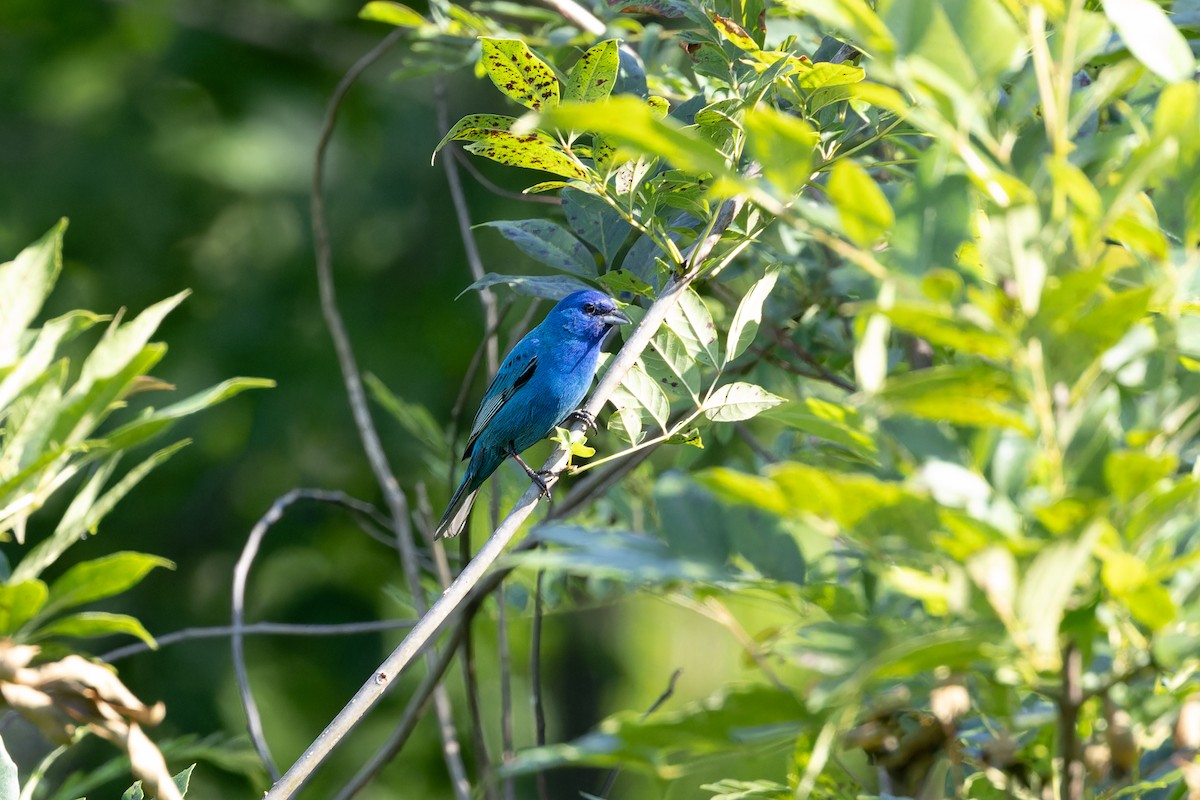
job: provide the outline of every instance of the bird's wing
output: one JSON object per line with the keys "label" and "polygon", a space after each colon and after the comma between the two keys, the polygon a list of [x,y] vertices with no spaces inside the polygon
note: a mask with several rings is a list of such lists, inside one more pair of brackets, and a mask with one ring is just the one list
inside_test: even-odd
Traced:
{"label": "bird's wing", "polygon": [[505,359],[484,396],[482,403],[475,417],[470,435],[463,456],[464,460],[469,457],[476,441],[482,432],[496,415],[520,388],[530,380],[534,373],[537,363],[537,353],[533,343],[525,339],[518,343]]}

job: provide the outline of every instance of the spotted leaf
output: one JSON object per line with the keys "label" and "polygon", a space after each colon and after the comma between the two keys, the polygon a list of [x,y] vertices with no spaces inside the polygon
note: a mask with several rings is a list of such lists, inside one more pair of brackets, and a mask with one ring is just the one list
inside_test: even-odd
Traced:
{"label": "spotted leaf", "polygon": [[584,53],[571,70],[563,93],[565,99],[589,102],[607,98],[611,93],[616,80],[619,64],[619,52],[617,40],[613,39],[599,43]]}
{"label": "spotted leaf", "polygon": [[466,150],[506,165],[540,170],[573,179],[586,179],[587,172],[551,143],[549,139],[532,134],[519,136],[505,131],[492,131],[484,138],[466,145]]}
{"label": "spotted leaf", "polygon": [[482,51],[481,58],[484,69],[498,89],[507,96],[528,108],[539,111],[543,109],[557,106],[559,102],[559,83],[551,67],[535,55],[523,41],[512,39],[495,39],[486,37],[481,39]]}

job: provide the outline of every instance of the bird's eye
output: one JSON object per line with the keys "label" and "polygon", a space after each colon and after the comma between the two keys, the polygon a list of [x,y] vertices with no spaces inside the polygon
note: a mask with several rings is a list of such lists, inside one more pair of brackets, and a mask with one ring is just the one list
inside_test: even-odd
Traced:
{"label": "bird's eye", "polygon": [[587,303],[582,306],[584,312],[590,315],[594,315],[597,310],[595,304],[591,303]]}

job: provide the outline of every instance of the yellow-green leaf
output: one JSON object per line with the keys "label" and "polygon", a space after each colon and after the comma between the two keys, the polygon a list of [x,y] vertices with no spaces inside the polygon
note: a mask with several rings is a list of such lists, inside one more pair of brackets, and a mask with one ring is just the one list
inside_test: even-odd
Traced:
{"label": "yellow-green leaf", "polygon": [[573,179],[586,179],[588,172],[551,143],[549,139],[535,134],[520,135],[494,130],[484,138],[466,145],[466,150],[506,165],[539,170]]}
{"label": "yellow-green leaf", "polygon": [[747,147],[762,168],[764,177],[776,187],[778,196],[788,198],[806,184],[811,176],[812,156],[819,137],[809,124],[798,118],[766,107],[758,107],[747,112],[743,122],[747,137]]}
{"label": "yellow-green leaf", "polygon": [[502,93],[528,108],[538,110],[557,106],[559,102],[559,83],[551,67],[535,55],[523,41],[515,39],[498,39],[483,37],[481,41],[481,62],[486,73]]}
{"label": "yellow-green leaf", "polygon": [[619,63],[618,40],[612,39],[600,43],[587,50],[572,68],[563,92],[563,99],[591,102],[605,99],[611,94],[618,73]]}
{"label": "yellow-green leaf", "polygon": [[894,212],[881,189],[862,167],[848,158],[843,158],[835,162],[829,178],[828,193],[839,213],[843,228],[852,241],[864,247],[872,246],[892,228],[895,222]]}
{"label": "yellow-green leaf", "polygon": [[513,117],[495,114],[472,114],[464,117],[451,128],[435,148],[434,155],[452,140],[483,141],[498,133],[507,133],[515,121]]}
{"label": "yellow-green leaf", "polygon": [[431,24],[414,10],[400,3],[387,0],[373,0],[362,7],[359,13],[361,19],[380,22],[406,28],[419,28]]}

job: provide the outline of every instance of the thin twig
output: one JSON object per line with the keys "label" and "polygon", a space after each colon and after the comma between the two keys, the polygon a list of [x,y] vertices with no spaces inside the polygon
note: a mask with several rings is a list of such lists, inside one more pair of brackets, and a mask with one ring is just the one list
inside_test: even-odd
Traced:
{"label": "thin twig", "polygon": [[[672,674],[664,691],[642,715],[641,720],[645,720],[658,709],[674,694],[676,683],[682,672],[682,668],[677,668]],[[610,770],[602,787],[597,796],[603,799],[611,791],[620,773],[620,767],[615,767]]]}
{"label": "thin twig", "polygon": [[[501,759],[502,765],[509,766],[515,759],[515,754],[511,678],[511,659],[505,586],[502,582],[495,594],[497,606],[497,639],[500,685]],[[515,800],[515,777],[506,773],[502,779],[503,797],[507,800]]]}
{"label": "thin twig", "polygon": [[1077,645],[1071,640],[1063,650],[1062,693],[1058,700],[1059,710],[1059,754],[1062,764],[1061,800],[1082,800],[1084,794],[1085,770],[1077,729],[1079,712],[1083,701],[1082,678],[1082,655]]}
{"label": "thin twig", "polygon": [[[266,622],[253,623],[240,628],[242,635],[325,636],[353,635],[408,628],[415,624],[413,620],[388,619],[357,622],[322,624],[301,624]],[[158,650],[171,645],[183,642],[228,637],[236,630],[230,625],[187,628],[154,637],[154,646],[144,642],[137,642],[114,649],[98,657],[102,662],[111,663],[145,652]]]}
{"label": "thin twig", "polygon": [[231,606],[231,643],[235,674],[251,740],[261,760],[274,780],[279,780],[280,773],[271,755],[263,732],[261,719],[250,685],[245,660],[243,637],[245,589],[250,569],[263,539],[270,528],[280,520],[288,507],[301,500],[309,500],[337,505],[364,514],[369,505],[339,492],[294,488],[276,499],[251,530],[234,570]]}
{"label": "thin twig", "polygon": [[597,17],[589,10],[573,0],[539,0],[546,6],[560,14],[570,22],[586,32],[596,36],[603,35],[606,31],[605,23]]}
{"label": "thin twig", "polygon": [[[544,619],[542,590],[545,571],[539,568],[536,574],[534,598],[534,606],[531,635],[530,679],[535,730],[535,746],[542,747],[546,744],[546,723],[543,699],[543,690],[541,676],[541,644]],[[539,770],[536,774],[537,791],[539,800],[550,800],[547,782],[544,770]],[[544,543],[539,543],[538,548],[545,548]]]}
{"label": "thin twig", "polygon": [[[385,497],[403,566],[416,610],[422,614],[425,605],[420,582],[420,567],[408,520],[407,501],[389,465],[367,403],[361,376],[345,325],[338,308],[332,268],[332,257],[323,194],[325,156],[343,100],[357,79],[399,41],[405,33],[404,28],[398,28],[350,67],[337,84],[326,108],[315,153],[311,195],[311,212],[318,283],[321,309],[334,346],[351,410],[367,459]],[[443,741],[443,753],[459,800],[469,800],[470,794],[455,735],[448,697],[443,687],[437,687],[435,700]],[[430,652],[428,659],[435,659],[436,655]]]}
{"label": "thin twig", "polygon": [[483,175],[470,159],[465,156],[459,148],[450,145],[446,149],[448,157],[454,158],[474,179],[492,193],[512,200],[558,206],[563,205],[560,197],[548,195],[515,192],[499,186]]}

